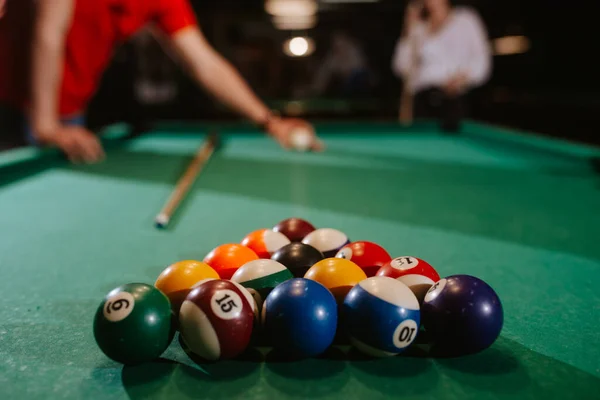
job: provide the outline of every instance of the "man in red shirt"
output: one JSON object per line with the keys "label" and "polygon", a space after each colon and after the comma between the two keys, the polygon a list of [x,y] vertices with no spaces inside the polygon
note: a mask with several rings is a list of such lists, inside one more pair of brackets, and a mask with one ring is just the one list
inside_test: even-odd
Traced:
{"label": "man in red shirt", "polygon": [[[188,0],[46,0],[37,2],[37,15],[32,34],[33,38],[31,70],[31,96],[24,102],[13,89],[12,100],[25,104],[29,121],[30,138],[36,143],[60,148],[75,162],[96,162],[105,157],[99,139],[84,127],[84,118],[87,105],[94,94],[104,71],[109,63],[115,47],[149,24],[187,68],[197,83],[205,87],[219,100],[260,126],[284,147],[290,147],[290,134],[295,127],[304,126],[313,132],[309,124],[302,120],[281,118],[275,115],[260,101],[233,67],[211,47],[201,32]],[[7,16],[11,11],[11,4],[29,2],[34,0],[8,0]],[[312,149],[318,150],[323,146],[313,133]],[[2,37],[0,37],[0,60],[7,56],[2,53]],[[3,94],[0,81],[0,101]],[[11,41],[20,40],[15,36]]]}

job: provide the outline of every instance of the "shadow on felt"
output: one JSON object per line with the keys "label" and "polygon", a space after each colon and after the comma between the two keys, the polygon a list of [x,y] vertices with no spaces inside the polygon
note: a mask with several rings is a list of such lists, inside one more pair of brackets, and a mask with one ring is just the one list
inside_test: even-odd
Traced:
{"label": "shadow on felt", "polygon": [[405,354],[383,358],[376,358],[365,355],[352,347],[348,353],[349,364],[352,376],[369,388],[389,396],[416,395],[425,394],[435,389],[439,380],[439,376],[432,359],[424,357],[412,357]]}
{"label": "shadow on felt", "polygon": [[284,393],[292,393],[296,396],[305,397],[321,397],[340,391],[346,384],[349,378],[349,374],[346,365],[345,355],[339,348],[331,347],[322,355],[311,358],[305,358],[291,357],[279,350],[275,349],[269,351],[265,359],[264,378],[270,386]]}
{"label": "shadow on felt", "polygon": [[167,397],[177,397],[182,394],[186,397],[195,398],[228,398],[245,392],[258,383],[260,376],[259,372],[262,361],[262,354],[255,348],[251,348],[234,359],[211,362],[197,356],[184,349],[187,359],[173,360],[162,358],[149,363],[122,367],[122,383],[131,399],[146,399],[154,396],[162,398]]}

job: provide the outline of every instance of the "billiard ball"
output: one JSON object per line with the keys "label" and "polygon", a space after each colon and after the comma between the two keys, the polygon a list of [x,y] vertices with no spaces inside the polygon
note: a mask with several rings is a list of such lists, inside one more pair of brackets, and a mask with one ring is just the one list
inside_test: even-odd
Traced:
{"label": "billiard ball", "polygon": [[240,284],[246,288],[251,293],[255,300],[259,311],[262,307],[263,302],[267,295],[279,284],[293,278],[292,273],[282,264],[276,261],[268,259],[261,259],[248,262],[238,269],[233,275],[231,280]]}
{"label": "billiard ball", "polygon": [[[192,288],[192,290],[207,282],[217,280],[221,278],[206,278],[196,283]],[[255,301],[250,301],[256,319],[258,316],[258,309],[257,305]],[[248,294],[250,294],[250,299],[254,300],[254,296],[247,289],[244,291],[245,295],[247,290]]]}
{"label": "billiard ball", "polygon": [[285,235],[290,241],[295,242],[300,242],[307,235],[317,229],[312,224],[304,219],[297,218],[288,218],[278,223],[273,229],[275,232],[279,232]]}
{"label": "billiard ball", "polygon": [[350,242],[347,236],[342,232],[338,230],[330,228],[320,228],[308,234],[302,241],[302,243],[310,245],[322,252],[325,258],[334,257],[340,249]]}
{"label": "billiard ball", "polygon": [[377,272],[376,276],[386,276],[397,279],[407,285],[415,294],[421,305],[426,292],[432,285],[440,279],[438,272],[427,262],[419,258],[408,256],[404,256],[395,258],[380,268]]}
{"label": "billiard ball", "polygon": [[218,279],[220,278],[216,271],[206,263],[193,260],[183,260],[173,264],[164,269],[155,282],[154,286],[165,294],[169,299],[175,315],[178,315],[181,304],[184,300],[195,284],[205,279],[210,278]]}
{"label": "billiard ball", "polygon": [[396,355],[402,352],[412,344],[418,334],[420,323],[420,313],[419,304],[415,296],[406,285],[395,279],[387,277],[376,276],[364,280],[350,290],[344,301],[342,310],[345,329],[353,345],[360,351],[370,356],[383,357]]}
{"label": "billiard ball", "polygon": [[319,282],[332,292],[335,298],[337,303],[342,304],[349,290],[361,281],[367,278],[365,272],[357,265],[351,261],[340,258],[326,258],[312,266],[305,274],[304,278],[313,280]]}
{"label": "billiard ball", "polygon": [[290,240],[282,233],[274,231],[270,229],[261,229],[250,233],[242,240],[241,244],[249,248],[255,252],[259,258],[266,259],[270,258],[273,253],[282,247],[290,243]]}
{"label": "billiard ball", "polygon": [[425,296],[422,308],[423,325],[430,339],[433,353],[444,356],[456,356],[470,354],[482,351],[492,345],[500,334],[503,324],[503,307],[497,294],[487,283],[480,279],[469,275],[452,275],[437,281],[429,290]]}
{"label": "billiard ball", "polygon": [[207,254],[203,261],[212,267],[219,275],[223,279],[230,279],[234,272],[243,265],[248,262],[259,258],[255,252],[249,248],[240,244],[224,244],[215,248]]}
{"label": "billiard ball", "polygon": [[315,264],[324,258],[323,254],[315,248],[309,245],[297,242],[294,242],[283,247],[273,254],[271,259],[277,261],[287,267],[295,277],[303,277],[307,270]]}
{"label": "billiard ball", "polygon": [[267,297],[264,303],[262,311],[262,324],[274,348],[291,357],[299,358],[316,356],[326,351],[332,343],[336,334],[337,322],[337,305],[333,296],[330,291],[318,282],[302,278],[295,278],[284,282],[275,287]]}
{"label": "billiard ball", "polygon": [[307,129],[303,127],[298,127],[291,131],[290,138],[290,144],[292,148],[298,151],[303,152],[310,150],[313,140],[313,136],[311,132]]}
{"label": "billiard ball", "polygon": [[192,353],[210,361],[233,358],[242,353],[247,347],[250,341],[254,324],[253,298],[248,291],[236,282],[220,279],[218,280],[208,280],[194,288],[187,296],[181,307],[179,316],[180,324],[180,331],[183,341]]}
{"label": "billiard ball", "polygon": [[368,277],[374,276],[380,268],[391,260],[391,257],[387,251],[379,245],[372,242],[364,241],[357,241],[348,244],[339,250],[335,257],[347,259],[353,262],[363,269]]}
{"label": "billiard ball", "polygon": [[118,287],[110,291],[105,297],[97,309],[94,320],[93,329],[95,341],[103,353],[111,359],[123,364],[138,364],[156,359],[166,350],[173,338],[174,334],[173,316],[169,300],[166,295],[154,287],[143,283],[130,283]]}

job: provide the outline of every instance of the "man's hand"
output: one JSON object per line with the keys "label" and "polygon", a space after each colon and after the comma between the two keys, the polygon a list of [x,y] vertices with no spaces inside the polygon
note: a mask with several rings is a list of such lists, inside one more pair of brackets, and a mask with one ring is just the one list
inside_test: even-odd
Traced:
{"label": "man's hand", "polygon": [[463,91],[466,86],[468,82],[468,78],[466,74],[462,73],[458,73],[447,81],[444,88],[446,93],[451,96],[455,96],[459,94]]}
{"label": "man's hand", "polygon": [[2,18],[4,16],[5,12],[5,8],[6,0],[0,0],[0,18]]}
{"label": "man's hand", "polygon": [[321,151],[325,148],[323,142],[318,139],[312,126],[304,120],[292,118],[285,118],[273,117],[266,126],[267,132],[285,149],[291,149],[293,145],[291,136],[295,129],[303,129],[311,135],[311,142],[309,148],[314,151]]}
{"label": "man's hand", "polygon": [[98,138],[92,133],[84,128],[77,126],[63,126],[59,127],[52,132],[38,135],[40,142],[45,145],[56,147],[63,151],[71,162],[76,163],[95,163],[101,161],[105,156],[102,146]]}

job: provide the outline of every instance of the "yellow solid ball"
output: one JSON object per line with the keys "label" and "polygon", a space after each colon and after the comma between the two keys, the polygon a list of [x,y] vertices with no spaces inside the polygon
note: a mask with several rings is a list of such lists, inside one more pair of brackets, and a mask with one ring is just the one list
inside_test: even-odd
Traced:
{"label": "yellow solid ball", "polygon": [[304,278],[313,280],[319,282],[331,291],[338,303],[342,303],[350,289],[363,280],[367,278],[365,272],[356,264],[352,261],[340,258],[327,258],[313,265],[305,274]]}
{"label": "yellow solid ball", "polygon": [[207,278],[220,279],[218,273],[209,265],[203,262],[192,260],[183,260],[169,266],[160,274],[155,283],[155,287],[161,291],[169,298],[174,312],[178,314],[181,305],[195,284]]}

